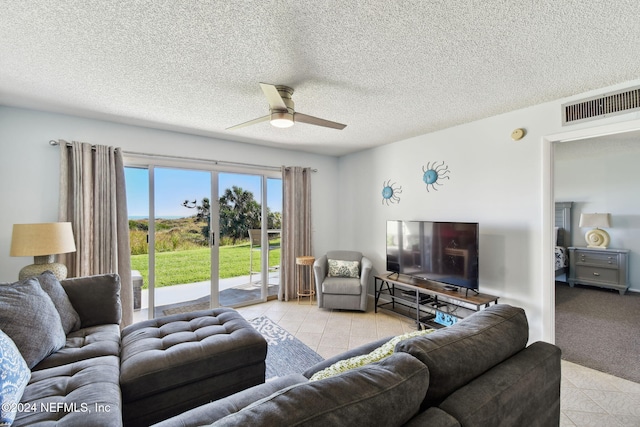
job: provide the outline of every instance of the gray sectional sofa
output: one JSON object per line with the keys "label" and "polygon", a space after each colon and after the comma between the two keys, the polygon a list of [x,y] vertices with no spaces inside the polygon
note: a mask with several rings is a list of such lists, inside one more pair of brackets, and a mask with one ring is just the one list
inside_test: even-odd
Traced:
{"label": "gray sectional sofa", "polygon": [[471,316],[452,326],[430,334],[405,340],[396,345],[394,354],[382,360],[319,381],[309,381],[313,374],[342,359],[371,352],[386,340],[381,340],[342,354],[316,365],[301,375],[292,375],[273,380],[189,411],[160,423],[154,427],[182,427],[206,425],[223,426],[339,426],[367,425],[386,426],[509,426],[558,426],[560,413],[560,349],[543,341],[528,345],[528,323],[523,310],[509,305],[495,305]]}

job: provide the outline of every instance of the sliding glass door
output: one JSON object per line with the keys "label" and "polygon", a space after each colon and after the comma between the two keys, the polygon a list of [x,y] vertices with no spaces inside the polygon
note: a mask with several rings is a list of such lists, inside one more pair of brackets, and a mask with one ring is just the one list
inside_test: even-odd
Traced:
{"label": "sliding glass door", "polygon": [[141,284],[135,318],[139,320],[211,307],[226,306],[235,307],[264,301],[278,293],[280,266],[280,234],[282,203],[282,183],[279,173],[248,173],[150,165],[125,167],[128,200],[133,272]]}

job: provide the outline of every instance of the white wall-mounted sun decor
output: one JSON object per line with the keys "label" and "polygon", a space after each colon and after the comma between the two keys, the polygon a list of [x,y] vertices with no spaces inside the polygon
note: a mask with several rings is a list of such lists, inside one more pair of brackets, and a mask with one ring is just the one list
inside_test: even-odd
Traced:
{"label": "white wall-mounted sun decor", "polygon": [[382,203],[387,205],[400,202],[400,197],[397,195],[402,193],[402,186],[397,187],[395,182],[391,184],[391,180],[387,180],[389,181],[383,182],[382,197]]}
{"label": "white wall-mounted sun decor", "polygon": [[444,185],[438,181],[451,178],[448,175],[450,171],[447,165],[445,166],[444,160],[439,166],[437,161],[435,162],[429,162],[427,165],[422,167],[423,174],[423,178],[422,178],[426,185],[427,191],[429,191],[429,185],[433,190],[437,191],[436,185],[440,186]]}

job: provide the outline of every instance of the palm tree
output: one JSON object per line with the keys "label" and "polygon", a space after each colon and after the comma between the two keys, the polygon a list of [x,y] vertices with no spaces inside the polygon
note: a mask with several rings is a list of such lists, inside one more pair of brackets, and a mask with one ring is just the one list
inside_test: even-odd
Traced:
{"label": "palm tree", "polygon": [[249,229],[260,228],[260,220],[261,206],[255,200],[252,192],[243,190],[241,187],[234,186],[230,189],[226,189],[219,200],[220,210],[220,231],[221,237],[230,237],[235,245],[236,240],[247,238]]}

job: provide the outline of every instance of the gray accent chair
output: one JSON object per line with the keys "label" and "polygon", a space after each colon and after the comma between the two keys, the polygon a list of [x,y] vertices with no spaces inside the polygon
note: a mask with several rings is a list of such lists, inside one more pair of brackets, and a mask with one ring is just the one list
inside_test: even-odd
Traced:
{"label": "gray accent chair", "polygon": [[[332,309],[355,310],[366,311],[367,307],[368,291],[369,284],[372,267],[372,262],[360,252],[354,251],[339,250],[337,251],[330,251],[316,260],[313,266],[317,294],[318,306],[321,308]],[[328,277],[328,259],[332,259],[348,261],[358,261],[360,264],[360,278],[342,277]]]}

